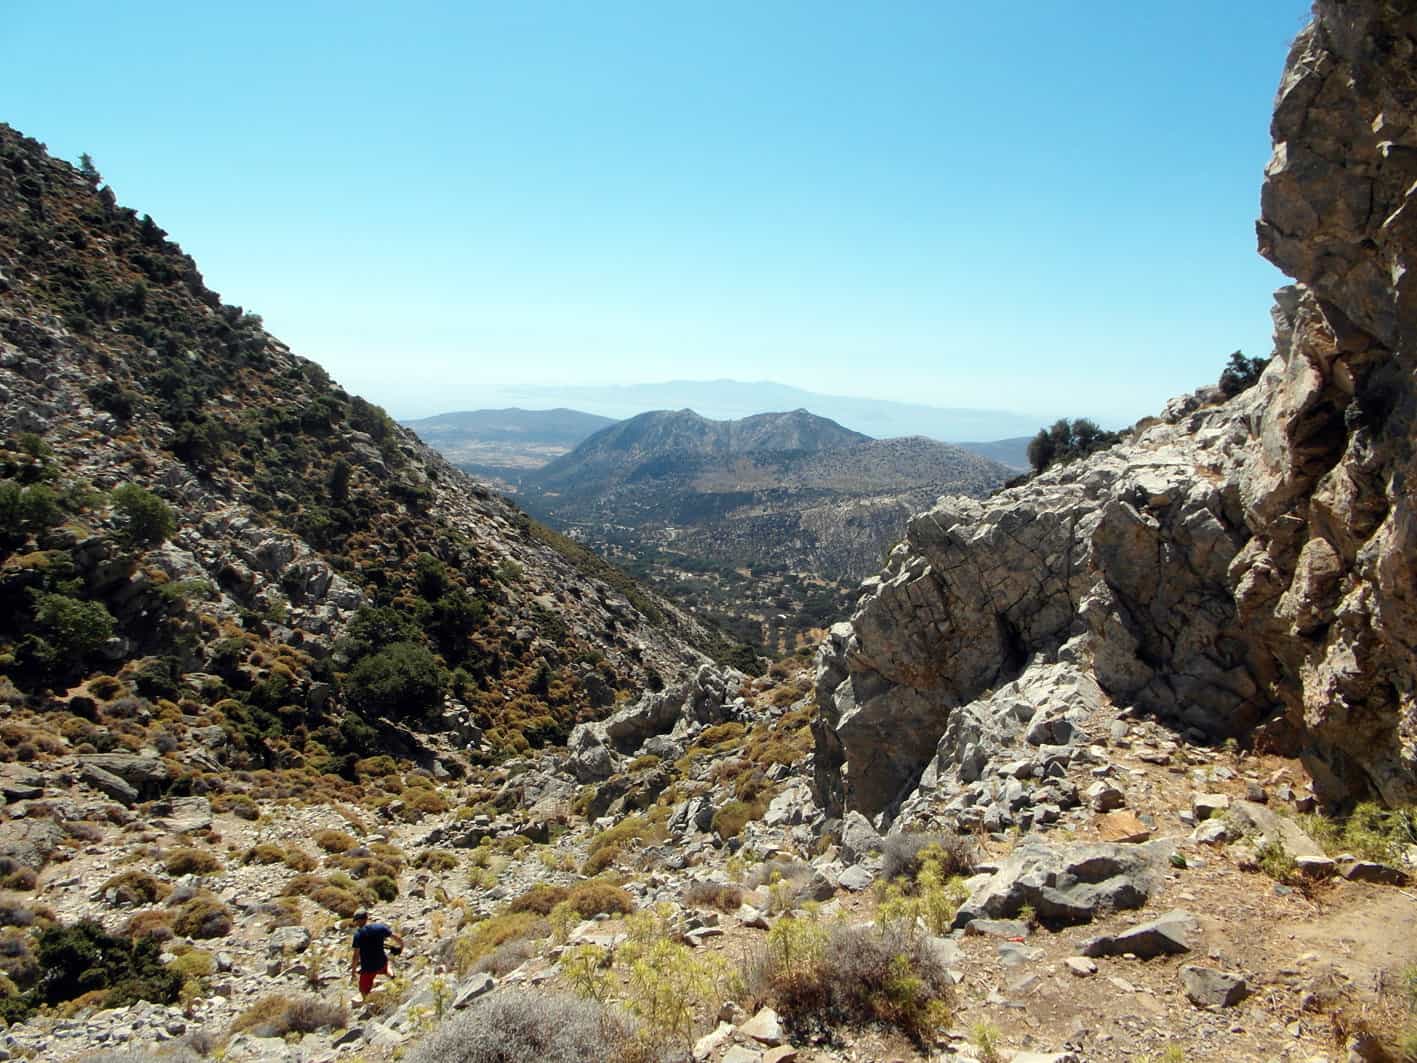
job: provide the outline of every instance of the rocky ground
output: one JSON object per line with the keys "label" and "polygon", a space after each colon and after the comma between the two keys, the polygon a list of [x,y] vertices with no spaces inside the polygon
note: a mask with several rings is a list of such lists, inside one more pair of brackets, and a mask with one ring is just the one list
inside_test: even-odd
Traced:
{"label": "rocky ground", "polygon": [[[102,1048],[215,1047],[228,1059],[393,1059],[449,1016],[497,986],[568,987],[577,945],[624,949],[636,917],[612,913],[553,932],[544,924],[474,965],[459,962],[456,943],[537,885],[581,882],[598,835],[643,807],[662,830],[627,844],[605,864],[600,881],[620,883],[642,913],[663,904],[661,933],[740,972],[771,937],[772,927],[811,906],[816,919],[868,923],[882,914],[882,851],[892,849],[858,813],[830,824],[811,800],[805,756],[779,768],[762,812],[726,845],[703,828],[732,795],[714,776],[739,754],[683,759],[709,729],[742,722],[751,737],[803,707],[806,674],[758,682],[708,671],[580,732],[566,757],[540,756],[440,790],[455,810],[404,823],[396,810],[264,802],[256,819],[213,809],[204,797],[138,802],[71,760],[6,766],[4,837],[54,846],[33,890],[6,896],[0,910],[32,909],[68,923],[89,916],[118,931],[139,912],[206,890],[233,914],[229,931],[214,937],[168,936],[163,958],[203,971],[171,1008],[144,1003],[101,1011],[79,1005],[11,1026],[0,1043],[11,1058],[79,1059]],[[1191,744],[1167,728],[1116,709],[1094,689],[1077,694],[1064,729],[1013,740],[1013,712],[976,737],[990,747],[980,779],[1001,780],[1012,822],[967,825],[972,857],[964,904],[930,944],[956,988],[952,1018],[919,1044],[886,1027],[840,1028],[832,1040],[798,1036],[728,977],[721,999],[703,998],[682,1046],[701,1059],[745,1061],[953,1058],[1121,1060],[1184,1058],[1276,1060],[1347,1059],[1333,1032],[1399,1008],[1394,983],[1417,962],[1417,898],[1403,886],[1410,868],[1328,856],[1300,827],[1312,797],[1295,761]],[[294,882],[340,858],[325,833],[348,836],[349,855],[396,855],[398,896],[373,907],[409,944],[386,987],[361,1006],[347,975],[349,923],[304,895],[292,909],[277,906]],[[239,1017],[270,993],[312,996],[344,1010],[337,1028],[271,1037],[259,1022],[233,1035]],[[652,750],[682,767],[655,801],[639,798],[623,772]],[[144,870],[173,891],[162,904],[128,903],[111,885],[117,874]],[[691,904],[690,887],[700,882],[740,886],[742,904],[727,911]],[[915,821],[960,824],[951,800],[916,799]],[[1267,874],[1256,859],[1266,837],[1280,841],[1297,866]],[[594,823],[574,810],[599,790],[623,791]],[[211,870],[169,867],[174,851],[210,853]],[[113,775],[137,779],[140,756],[108,763]],[[307,859],[257,863],[260,846]],[[497,794],[516,796],[514,812],[497,812]],[[784,872],[775,885],[761,873],[769,865]]]}

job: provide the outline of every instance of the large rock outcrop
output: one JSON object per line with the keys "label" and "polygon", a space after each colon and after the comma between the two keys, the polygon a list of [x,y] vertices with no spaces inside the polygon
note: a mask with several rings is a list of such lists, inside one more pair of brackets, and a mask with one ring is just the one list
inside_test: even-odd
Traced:
{"label": "large rock outcrop", "polygon": [[1417,18],[1376,2],[1326,2],[1293,46],[1278,97],[1259,230],[1261,251],[1301,282],[1276,294],[1274,359],[1257,386],[1226,402],[1213,389],[1176,401],[1111,450],[1057,469],[984,502],[950,497],[913,519],[881,577],[869,581],[852,622],[835,626],[818,657],[817,786],[826,806],[891,818],[933,760],[936,772],[960,762],[947,734],[952,718],[1003,685],[1060,664],[1090,675],[1109,698],[1150,711],[1198,739],[1259,734],[1305,755],[1322,793],[1334,801],[1373,793],[1392,803],[1417,799],[1414,742],[1417,738],[1417,531],[1412,488],[1417,310],[1406,261],[1417,240],[1417,79],[1412,61]]}

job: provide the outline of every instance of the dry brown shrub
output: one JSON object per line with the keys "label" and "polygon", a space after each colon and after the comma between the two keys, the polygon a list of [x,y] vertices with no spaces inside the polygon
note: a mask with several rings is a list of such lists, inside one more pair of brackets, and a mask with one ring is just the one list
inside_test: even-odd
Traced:
{"label": "dry brown shrub", "polygon": [[166,898],[172,891],[172,887],[149,873],[138,869],[130,869],[110,878],[100,889],[105,894],[111,890],[115,892],[113,904],[135,906],[155,903]]}
{"label": "dry brown shrub", "polygon": [[125,929],[127,936],[135,938],[150,937],[160,941],[166,941],[173,936],[172,926],[174,919],[174,912],[153,909],[135,913],[129,920]]}
{"label": "dry brown shrub", "polygon": [[331,853],[344,853],[356,847],[357,843],[356,839],[346,832],[332,829],[324,829],[315,834],[313,840],[317,846]]}
{"label": "dry brown shrub", "polygon": [[190,847],[183,847],[167,851],[163,857],[163,867],[170,875],[179,876],[190,874],[205,875],[221,869],[222,863],[216,855],[206,850]]}
{"label": "dry brown shrub", "polygon": [[687,907],[712,908],[727,912],[737,911],[742,906],[743,892],[738,886],[721,883],[705,881],[698,881],[691,884],[683,896],[683,902]]}
{"label": "dry brown shrub", "polygon": [[172,926],[175,933],[183,936],[201,939],[207,939],[226,936],[233,928],[234,922],[231,910],[211,895],[199,895],[184,903],[174,917]]}
{"label": "dry brown shrub", "polygon": [[345,1006],[305,994],[290,996],[273,994],[262,998],[249,1007],[236,1019],[231,1028],[231,1033],[248,1032],[257,1037],[283,1037],[290,1033],[312,1033],[322,1029],[339,1029],[347,1026],[348,1014]]}

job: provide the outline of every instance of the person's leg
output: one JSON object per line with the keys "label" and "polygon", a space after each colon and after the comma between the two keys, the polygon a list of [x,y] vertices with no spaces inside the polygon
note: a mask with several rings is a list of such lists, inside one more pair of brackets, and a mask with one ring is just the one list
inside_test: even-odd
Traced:
{"label": "person's leg", "polygon": [[367,998],[373,987],[375,978],[379,972],[361,970],[359,977],[359,991],[362,999]]}

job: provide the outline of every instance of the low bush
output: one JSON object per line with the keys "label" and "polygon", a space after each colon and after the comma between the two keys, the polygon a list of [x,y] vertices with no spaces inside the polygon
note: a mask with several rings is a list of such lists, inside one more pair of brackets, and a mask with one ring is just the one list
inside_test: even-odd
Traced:
{"label": "low bush", "polygon": [[590,841],[583,872],[588,875],[596,874],[612,865],[627,847],[636,842],[642,843],[656,840],[664,836],[663,828],[652,823],[644,816],[634,815],[595,835]]}
{"label": "low bush", "polygon": [[1357,805],[1346,818],[1332,819],[1317,814],[1301,817],[1303,828],[1332,855],[1348,852],[1362,860],[1400,864],[1407,847],[1417,843],[1417,809],[1386,809],[1372,802],[1365,802]]}
{"label": "low bush", "polygon": [[147,910],[135,913],[129,920],[124,933],[131,938],[151,938],[159,942],[167,941],[173,936],[172,925],[175,913],[158,910]]}
{"label": "low bush", "polygon": [[455,854],[447,850],[435,849],[428,849],[420,853],[415,862],[415,867],[437,871],[449,871],[455,869],[458,865],[458,860]]}
{"label": "low bush", "polygon": [[135,869],[130,869],[111,878],[100,888],[103,894],[113,893],[112,903],[122,906],[137,906],[154,904],[164,899],[171,893],[172,887],[149,873]]}
{"label": "low bush", "polygon": [[704,881],[692,883],[683,896],[684,906],[700,908],[712,908],[727,912],[737,911],[742,906],[743,892],[739,887],[729,884]]}
{"label": "low bush", "polygon": [[921,871],[922,853],[931,856],[937,864],[937,873],[947,878],[972,873],[974,855],[967,839],[954,835],[908,832],[886,836],[882,849],[882,879],[906,878],[914,879]]}
{"label": "low bush", "polygon": [[566,900],[570,892],[567,887],[545,883],[537,883],[528,891],[510,902],[507,910],[514,913],[531,912],[541,916],[547,916],[559,904]]}
{"label": "low bush", "polygon": [[474,1002],[466,1012],[440,1025],[407,1056],[408,1063],[523,1063],[529,1059],[541,1063],[602,1063],[620,1056],[627,1039],[624,1029],[604,1005],[568,994],[518,989],[500,989]]}
{"label": "low bush", "polygon": [[507,912],[494,915],[476,924],[457,938],[453,952],[453,960],[460,974],[465,974],[480,960],[508,942],[544,936],[550,929],[546,921],[533,912]]}
{"label": "low bush", "polygon": [[40,934],[37,959],[42,973],[35,987],[36,1003],[58,1004],[98,990],[104,991],[103,1003],[107,1006],[117,1006],[142,999],[166,1004],[175,1001],[181,986],[182,977],[161,964],[158,944],[150,939],[131,940],[107,934],[96,922],[82,921],[71,926],[51,928]]}
{"label": "low bush", "polygon": [[173,919],[172,928],[175,933],[182,936],[200,939],[223,937],[230,933],[234,924],[232,913],[224,904],[212,896],[204,894],[191,898],[178,909]]}
{"label": "low bush", "polygon": [[333,829],[325,829],[316,833],[313,839],[316,845],[327,852],[339,854],[344,853],[356,847],[357,841],[353,836],[346,832]]}
{"label": "low bush", "polygon": [[220,870],[222,866],[220,859],[214,854],[206,850],[188,847],[168,851],[163,857],[163,867],[170,875],[179,876],[190,874],[205,875]]}
{"label": "low bush", "polygon": [[636,905],[630,894],[620,887],[603,880],[585,880],[572,887],[565,899],[566,903],[582,917],[587,919],[600,914],[627,914],[635,911]]}
{"label": "low bush", "polygon": [[348,1024],[348,1014],[345,1006],[305,994],[290,995],[273,994],[262,998],[246,1009],[234,1022],[231,1028],[231,1033],[248,1032],[255,1037],[283,1037],[290,1033],[311,1033],[324,1029],[342,1029]]}
{"label": "low bush", "polygon": [[826,927],[814,918],[785,918],[774,924],[765,947],[750,966],[750,990],[776,1008],[795,1037],[830,1037],[836,1027],[886,1024],[898,1028],[920,1046],[928,1041],[933,1033],[950,1021],[954,1000],[952,986],[942,965],[928,947],[926,936],[904,924]]}

